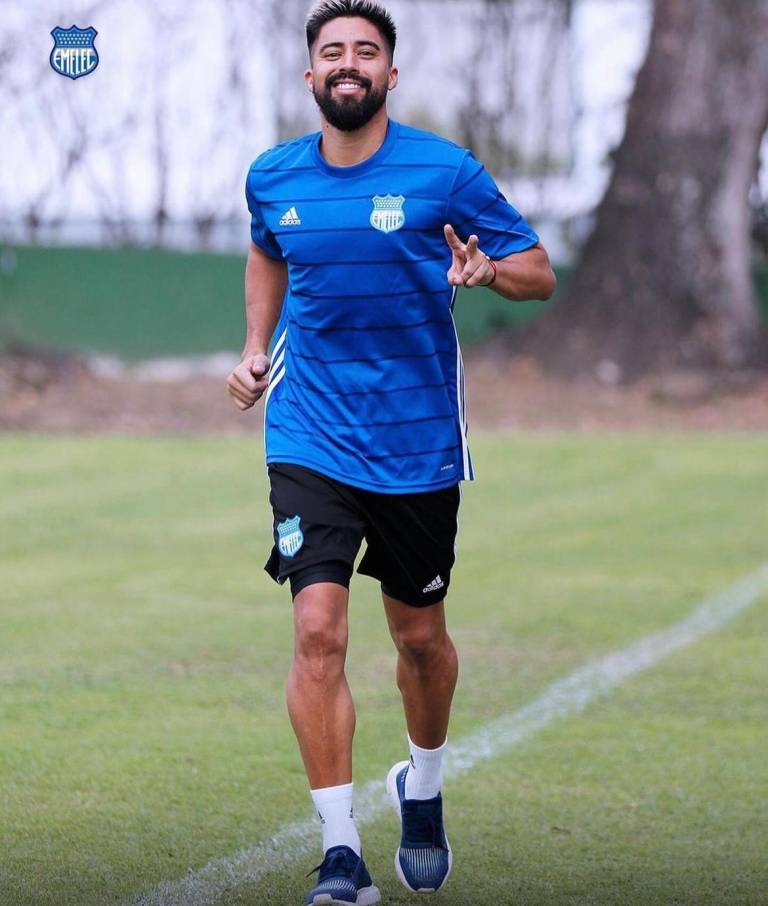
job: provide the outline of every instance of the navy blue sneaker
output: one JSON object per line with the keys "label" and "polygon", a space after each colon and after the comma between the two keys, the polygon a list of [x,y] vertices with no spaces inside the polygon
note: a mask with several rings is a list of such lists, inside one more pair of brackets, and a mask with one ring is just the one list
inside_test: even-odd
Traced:
{"label": "navy blue sneaker", "polygon": [[306,896],[306,906],[368,906],[379,903],[381,899],[380,892],[374,885],[363,860],[350,848],[346,846],[331,847],[326,853],[323,862],[309,873],[319,872],[318,883]]}
{"label": "navy blue sneaker", "polygon": [[404,761],[394,765],[387,776],[387,791],[401,819],[402,832],[400,845],[395,856],[395,868],[400,881],[408,890],[418,893],[435,893],[444,886],[452,867],[452,852],[444,831],[441,794],[430,800],[410,800],[405,798],[405,779],[410,762]]}

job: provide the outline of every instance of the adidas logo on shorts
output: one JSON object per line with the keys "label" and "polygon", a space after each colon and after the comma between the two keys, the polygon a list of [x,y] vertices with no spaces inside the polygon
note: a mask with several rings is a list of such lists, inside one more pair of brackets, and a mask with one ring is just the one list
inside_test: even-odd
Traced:
{"label": "adidas logo on shorts", "polygon": [[437,575],[421,592],[425,594],[442,589],[444,587],[444,583],[440,575]]}

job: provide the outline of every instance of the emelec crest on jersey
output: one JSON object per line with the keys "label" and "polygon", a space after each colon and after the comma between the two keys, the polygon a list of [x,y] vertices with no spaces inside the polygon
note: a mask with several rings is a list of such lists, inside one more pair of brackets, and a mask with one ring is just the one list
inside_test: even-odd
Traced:
{"label": "emelec crest on jersey", "polygon": [[370,217],[370,222],[373,227],[385,233],[389,233],[401,229],[404,225],[406,220],[403,208],[406,199],[403,195],[395,196],[390,194],[385,196],[374,196],[372,200],[374,207]]}
{"label": "emelec crest on jersey", "polygon": [[94,71],[99,62],[99,57],[94,45],[95,38],[98,33],[92,26],[82,30],[73,25],[68,29],[57,27],[51,31],[54,41],[54,47],[50,55],[50,65],[56,72],[73,80],[89,74]]}
{"label": "emelec crest on jersey", "polygon": [[300,528],[300,516],[298,515],[277,525],[278,539],[278,550],[285,558],[293,558],[303,546],[304,536]]}

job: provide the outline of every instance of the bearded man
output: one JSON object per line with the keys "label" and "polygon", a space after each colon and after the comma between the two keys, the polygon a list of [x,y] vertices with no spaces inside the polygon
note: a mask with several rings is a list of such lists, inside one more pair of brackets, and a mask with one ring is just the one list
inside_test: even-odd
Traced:
{"label": "bearded man", "polygon": [[274,520],[274,546],[265,569],[278,583],[290,582],[296,649],[287,687],[287,704],[322,827],[324,858],[306,904],[375,904],[381,899],[365,865],[353,809],[352,752],[355,712],[345,673],[349,585],[362,540],[368,545],[357,571],[380,582],[385,614],[398,655],[397,676],[407,723],[409,757],[391,768],[386,786],[403,825],[394,863],[399,880],[413,893],[429,893],[443,888],[453,864],[442,811],[442,763],[458,667],[457,654],[447,631],[444,604],[454,562],[460,482],[474,478],[467,437],[463,366],[452,313],[458,287],[486,286],[509,300],[550,298],[556,281],[538,237],[471,153],[442,138],[390,120],[385,104],[399,77],[393,61],[397,34],[390,15],[373,0],[324,0],[310,14],[306,28],[311,67],[304,76],[321,112],[321,131],[277,146],[259,157],[249,171],[246,189],[252,236],[246,271],[247,336],[242,361],[229,377],[227,389],[240,409],[247,410],[265,393],[265,444]]}

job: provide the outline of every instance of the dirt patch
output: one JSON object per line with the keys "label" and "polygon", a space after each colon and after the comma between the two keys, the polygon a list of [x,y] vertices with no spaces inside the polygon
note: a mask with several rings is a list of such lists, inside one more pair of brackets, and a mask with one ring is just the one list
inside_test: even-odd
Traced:
{"label": "dirt patch", "polygon": [[[563,382],[544,375],[532,359],[512,357],[498,344],[470,351],[466,363],[471,428],[486,430],[502,429],[599,431],[604,430],[760,431],[768,429],[768,375],[761,373],[714,374],[697,372],[677,372],[646,379],[629,387],[612,384],[611,374],[601,374],[601,379]],[[261,430],[261,406],[243,415],[231,404],[224,387],[225,372],[215,378],[192,367],[186,379],[147,379],[147,372],[126,371],[111,376],[98,373],[84,361],[70,356],[24,353],[0,356],[0,430],[55,433],[192,434],[247,434]]]}
{"label": "dirt patch", "polygon": [[467,365],[469,399],[473,424],[479,428],[594,431],[605,430],[640,431],[648,430],[687,431],[758,431],[768,429],[768,376],[764,373],[744,373],[714,374],[703,372],[674,372],[647,378],[628,387],[612,383],[610,374],[605,379],[566,381],[545,376],[533,359],[500,357],[490,349],[470,357]]}

